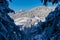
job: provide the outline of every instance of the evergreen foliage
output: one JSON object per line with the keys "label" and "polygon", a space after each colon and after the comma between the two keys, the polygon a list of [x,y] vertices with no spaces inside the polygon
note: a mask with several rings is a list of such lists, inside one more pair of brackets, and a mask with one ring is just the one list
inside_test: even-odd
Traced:
{"label": "evergreen foliage", "polygon": [[[15,12],[9,8],[9,5],[7,0],[0,0],[0,40],[60,40],[60,4],[56,7],[54,11],[50,12],[48,16],[47,15],[46,20],[47,21],[43,22],[40,21],[36,26],[32,25],[31,24],[31,28],[27,27],[29,28],[25,28],[22,30],[20,30],[21,25],[20,27],[15,25],[14,20],[13,19],[9,17],[8,13],[11,12]],[[9,0],[11,1],[13,0]],[[50,0],[49,1],[50,3]],[[55,1],[54,2],[55,4]]]}
{"label": "evergreen foliage", "polygon": [[[21,40],[21,37],[22,33],[19,28],[19,27],[15,25],[14,20],[11,18],[10,17],[8,14],[10,12],[15,12],[9,8],[9,5],[8,0],[0,0],[0,40]],[[10,0],[10,1],[11,1],[12,0]]]}
{"label": "evergreen foliage", "polygon": [[51,2],[53,4],[58,4],[56,3],[60,2],[60,0],[39,0],[45,4],[43,5],[47,5],[48,2]]}

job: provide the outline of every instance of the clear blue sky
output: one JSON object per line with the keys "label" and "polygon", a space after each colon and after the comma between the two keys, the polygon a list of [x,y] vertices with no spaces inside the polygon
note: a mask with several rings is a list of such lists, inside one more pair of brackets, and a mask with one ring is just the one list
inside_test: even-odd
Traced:
{"label": "clear blue sky", "polygon": [[12,4],[11,2],[9,6],[9,7],[14,10],[17,11],[21,9],[26,10],[28,10],[38,6],[42,6],[42,2],[41,4],[40,0],[13,0]]}

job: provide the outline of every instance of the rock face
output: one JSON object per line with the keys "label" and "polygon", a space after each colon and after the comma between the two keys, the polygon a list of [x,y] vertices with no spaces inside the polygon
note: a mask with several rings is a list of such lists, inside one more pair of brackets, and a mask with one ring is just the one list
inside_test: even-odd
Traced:
{"label": "rock face", "polygon": [[55,8],[56,7],[50,7],[41,6],[34,8],[28,11],[16,12],[18,13],[14,14],[11,16],[14,20],[17,25],[26,25],[24,26],[28,25],[31,26],[29,25],[33,25],[37,24],[37,21],[38,23],[41,19],[42,22],[45,21],[45,17],[49,14],[49,12],[53,11]]}

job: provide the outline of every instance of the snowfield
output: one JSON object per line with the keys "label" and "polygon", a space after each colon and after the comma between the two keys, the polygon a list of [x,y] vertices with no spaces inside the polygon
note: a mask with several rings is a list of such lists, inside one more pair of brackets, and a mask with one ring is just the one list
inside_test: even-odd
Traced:
{"label": "snowfield", "polygon": [[37,23],[37,22],[41,21],[44,22],[45,20],[45,18],[41,17],[42,18],[36,17],[32,18],[26,17],[20,17],[22,18],[18,18],[14,20],[16,25],[23,25],[28,23],[36,25]]}
{"label": "snowfield", "polygon": [[35,25],[40,21],[44,22],[45,21],[45,17],[47,17],[48,13],[54,10],[55,8],[56,7],[51,7],[39,6],[40,7],[36,7],[30,10],[26,11],[23,10],[23,11],[16,12],[16,14],[14,14],[10,17],[14,19],[16,25],[21,25],[28,26]]}

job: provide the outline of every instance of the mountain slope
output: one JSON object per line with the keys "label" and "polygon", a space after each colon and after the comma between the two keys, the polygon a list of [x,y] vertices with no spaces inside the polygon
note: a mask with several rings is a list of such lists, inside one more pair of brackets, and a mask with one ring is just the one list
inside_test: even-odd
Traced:
{"label": "mountain slope", "polygon": [[31,25],[37,24],[37,21],[38,23],[41,19],[42,22],[45,21],[45,17],[47,16],[49,12],[53,11],[55,8],[56,7],[51,7],[39,6],[40,7],[36,7],[28,11],[18,12],[15,14],[11,16],[15,21],[16,24],[19,25],[23,25],[21,24],[26,25],[30,25],[33,24]]}

